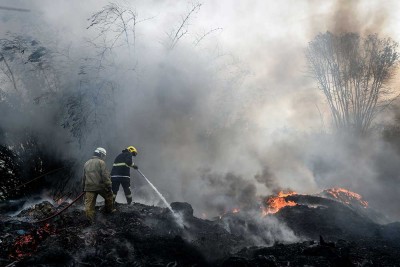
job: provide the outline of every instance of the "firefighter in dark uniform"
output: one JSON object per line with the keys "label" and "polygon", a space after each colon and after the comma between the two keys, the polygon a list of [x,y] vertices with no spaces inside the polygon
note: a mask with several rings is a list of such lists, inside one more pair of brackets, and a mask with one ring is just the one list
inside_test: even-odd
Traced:
{"label": "firefighter in dark uniform", "polygon": [[130,168],[138,169],[138,166],[133,163],[132,157],[136,157],[138,153],[135,147],[130,146],[125,149],[115,158],[113,166],[111,173],[112,187],[114,202],[118,192],[120,184],[122,185],[128,205],[132,203],[132,194],[130,186]]}

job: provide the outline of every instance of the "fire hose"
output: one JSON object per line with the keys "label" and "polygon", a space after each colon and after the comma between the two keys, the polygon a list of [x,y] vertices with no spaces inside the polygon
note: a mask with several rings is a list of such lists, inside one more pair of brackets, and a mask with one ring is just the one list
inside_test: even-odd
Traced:
{"label": "fire hose", "polygon": [[[41,223],[49,220],[57,216],[63,212],[71,206],[82,197],[85,193],[86,192],[81,192],[77,197],[76,199],[75,199],[65,207],[56,213],[44,219],[34,222],[35,223]],[[174,214],[174,212],[169,204],[159,191],[156,188],[147,178],[139,169],[136,169],[141,175],[149,184],[156,192],[166,205],[169,210]]]}
{"label": "fire hose", "polygon": [[57,216],[63,212],[71,206],[82,197],[85,193],[86,192],[81,192],[76,199],[75,199],[65,207],[56,213],[51,216],[41,220],[33,222],[34,223],[41,223],[51,219]]}
{"label": "fire hose", "polygon": [[[71,206],[82,197],[85,193],[86,192],[81,192],[77,197],[76,199],[75,199],[65,207],[56,213],[52,215],[51,216],[41,220],[33,222],[34,223],[41,223],[49,220],[57,216],[63,212]],[[162,195],[156,188],[147,178],[139,169],[136,169],[141,175],[149,184],[156,192],[160,197],[166,205],[169,210],[173,213],[174,213],[171,207],[164,197]]]}
{"label": "fire hose", "polygon": [[14,188],[10,190],[8,190],[8,192],[12,192],[19,189],[20,188],[38,179],[47,175],[58,171],[62,169],[66,168],[66,166],[62,167],[61,167],[48,172],[36,177],[33,179]]}

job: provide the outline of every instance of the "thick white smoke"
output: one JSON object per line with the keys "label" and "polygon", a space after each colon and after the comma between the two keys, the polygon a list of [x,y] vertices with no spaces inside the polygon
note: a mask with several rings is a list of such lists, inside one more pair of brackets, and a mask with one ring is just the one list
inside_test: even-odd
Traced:
{"label": "thick white smoke", "polygon": [[[82,92],[82,98],[100,114],[111,114],[100,123],[91,125],[96,130],[89,132],[80,148],[64,127],[54,128],[54,120],[58,120],[61,103],[48,103],[38,108],[28,93],[25,97],[25,108],[33,111],[28,115],[9,116],[1,118],[1,126],[9,130],[31,127],[60,152],[84,161],[91,154],[94,147],[100,145],[108,150],[108,167],[119,152],[128,145],[135,145],[139,151],[136,162],[149,179],[156,185],[169,201],[186,201],[192,204],[197,215],[205,211],[216,216],[222,209],[247,203],[280,188],[288,188],[305,193],[313,193],[327,187],[336,186],[346,187],[362,194],[379,208],[387,207],[385,211],[399,218],[394,207],[380,197],[383,192],[397,198],[393,188],[398,180],[397,153],[378,136],[365,140],[330,135],[329,111],[313,80],[308,76],[304,52],[308,42],[319,32],[346,30],[346,17],[357,15],[357,23],[347,25],[350,31],[375,32],[397,39],[398,28],[392,26],[396,16],[388,10],[377,12],[379,5],[362,3],[348,5],[341,1],[245,1],[206,1],[190,15],[190,19],[181,32],[186,32],[171,50],[171,40],[185,18],[196,4],[172,1],[121,1],[120,6],[129,6],[139,19],[134,32],[129,32],[130,47],[122,37],[116,46],[105,52],[101,67],[97,64],[100,57],[101,39],[95,39],[99,32],[95,27],[87,28],[90,24],[89,17],[107,5],[109,1],[5,1],[1,4],[30,9],[29,14],[0,10],[3,25],[0,30],[4,39],[7,31],[23,35],[30,35],[55,52],[56,73],[60,76],[60,94]],[[137,200],[155,203],[156,197],[138,175],[134,174],[134,193]],[[85,96],[96,96],[98,91],[103,102]],[[12,91],[12,86],[5,84],[2,91]],[[343,23],[339,25],[331,21],[338,21],[339,12]],[[398,6],[397,2],[389,0],[388,5]],[[331,16],[331,9],[338,11]]]}

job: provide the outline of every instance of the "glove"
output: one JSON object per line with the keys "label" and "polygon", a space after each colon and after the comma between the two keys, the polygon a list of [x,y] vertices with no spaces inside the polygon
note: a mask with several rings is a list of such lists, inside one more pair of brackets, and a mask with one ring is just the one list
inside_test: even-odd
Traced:
{"label": "glove", "polygon": [[137,165],[133,165],[132,168],[136,170],[138,169],[138,166]]}

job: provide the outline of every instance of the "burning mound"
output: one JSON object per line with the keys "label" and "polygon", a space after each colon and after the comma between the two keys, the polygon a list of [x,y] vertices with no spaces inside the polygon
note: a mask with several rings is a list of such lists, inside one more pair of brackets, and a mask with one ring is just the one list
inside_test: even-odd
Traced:
{"label": "burning mound", "polygon": [[379,225],[346,203],[318,195],[300,195],[293,192],[283,193],[266,198],[261,209],[247,210],[234,210],[213,221],[200,219],[193,216],[193,209],[189,203],[171,203],[171,207],[182,219],[183,225],[177,222],[176,217],[168,209],[135,203],[131,205],[119,205],[116,213],[109,215],[103,214],[98,207],[96,223],[90,224],[86,219],[82,209],[72,207],[53,220],[38,224],[30,222],[32,218],[41,218],[50,211],[56,212],[60,208],[44,202],[21,212],[18,216],[11,217],[4,216],[0,223],[0,266],[117,266],[294,266],[371,266],[375,265],[400,266],[400,224]]}
{"label": "burning mound", "polygon": [[[325,189],[322,193],[314,195],[302,195],[292,191],[286,192],[281,191],[275,195],[266,197],[262,202],[261,211],[241,211],[238,213],[232,213],[224,214],[221,218],[228,226],[229,230],[236,234],[241,234],[245,231],[251,232],[251,235],[262,239],[263,243],[270,243],[271,236],[262,225],[266,221],[270,221],[268,225],[280,225],[275,230],[274,236],[279,235],[286,238],[281,238],[280,242],[285,241],[308,239],[318,239],[321,234],[333,240],[344,239],[348,239],[364,237],[372,238],[380,236],[387,236],[391,238],[387,233],[387,227],[378,223],[381,216],[376,212],[368,207],[368,203],[358,194],[342,188]],[[278,223],[272,223],[271,220],[276,220]]]}
{"label": "burning mound", "polygon": [[263,210],[263,215],[273,214],[277,212],[282,208],[288,206],[294,206],[298,205],[295,202],[291,201],[286,201],[285,197],[292,195],[296,195],[298,193],[292,192],[294,191],[284,193],[286,192],[280,191],[277,196],[271,196],[265,199],[265,207]]}
{"label": "burning mound", "polygon": [[[362,199],[361,195],[343,188],[330,188],[332,189],[327,189],[320,193],[315,195],[322,198],[334,200],[351,207],[359,207],[368,208],[368,202]],[[263,204],[263,214],[265,215],[277,213],[281,209],[287,206],[295,206],[299,204],[286,197],[293,196],[299,196],[299,194],[293,191],[280,191],[275,195],[269,196],[264,199]]]}
{"label": "burning mound", "polygon": [[368,207],[368,202],[362,199],[361,195],[343,188],[330,188],[332,189],[327,189],[322,192],[318,195],[328,198],[339,201],[345,204],[352,206],[360,206],[366,208]]}

